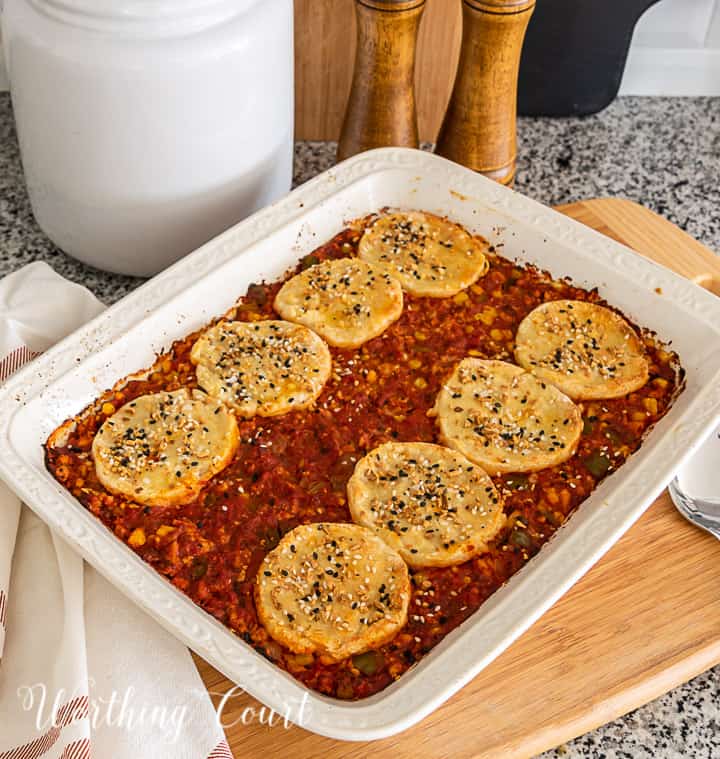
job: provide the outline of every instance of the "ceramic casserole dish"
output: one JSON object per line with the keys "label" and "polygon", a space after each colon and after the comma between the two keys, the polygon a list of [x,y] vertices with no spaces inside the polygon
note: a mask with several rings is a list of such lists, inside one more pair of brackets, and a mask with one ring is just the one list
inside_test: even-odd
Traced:
{"label": "ceramic casserole dish", "polygon": [[[419,721],[481,671],[540,616],[611,547],[653,501],[720,417],[720,300],[690,282],[575,221],[442,158],[409,149],[381,149],[356,156],[306,184],[277,203],[232,228],[136,290],[11,378],[0,391],[0,475],[32,509],[115,585],[196,652],[262,702],[282,714],[301,715],[303,728],[343,740],[370,740],[392,735]],[[531,561],[415,666],[380,693],[356,702],[337,701],[306,689],[189,600],[120,541],[51,477],[44,464],[42,445],[52,431],[127,374],[151,365],[157,352],[226,311],[252,282],[274,279],[344,227],[346,222],[385,207],[420,209],[447,216],[502,247],[502,256],[546,269],[555,277],[568,277],[580,287],[597,287],[602,298],[673,346],[686,372],[684,388],[665,417],[652,429],[639,451],[603,482]]]}

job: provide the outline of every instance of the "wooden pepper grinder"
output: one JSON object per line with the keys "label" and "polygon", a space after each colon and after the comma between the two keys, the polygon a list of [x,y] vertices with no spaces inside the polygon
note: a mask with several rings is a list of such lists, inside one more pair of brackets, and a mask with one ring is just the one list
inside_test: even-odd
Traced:
{"label": "wooden pepper grinder", "polygon": [[337,150],[337,159],[341,160],[362,151],[383,146],[418,147],[418,133],[414,89],[415,52],[418,28],[426,0],[356,0],[357,44],[353,80]]}
{"label": "wooden pepper grinder", "polygon": [[436,152],[506,185],[512,184],[515,175],[517,91],[520,57],[526,29],[535,5],[535,0],[462,0],[463,36],[457,75],[446,114],[438,136]]}

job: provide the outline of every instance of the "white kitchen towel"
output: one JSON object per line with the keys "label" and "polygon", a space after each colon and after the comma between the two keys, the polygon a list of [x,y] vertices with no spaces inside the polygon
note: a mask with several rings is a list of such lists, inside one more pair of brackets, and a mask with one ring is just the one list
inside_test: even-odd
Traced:
{"label": "white kitchen towel", "polygon": [[[222,759],[232,757],[210,700],[187,649],[104,580],[0,483],[0,759],[170,759]],[[101,311],[103,307],[86,289],[63,279],[42,262],[27,266],[0,281],[0,383],[23,364]]]}

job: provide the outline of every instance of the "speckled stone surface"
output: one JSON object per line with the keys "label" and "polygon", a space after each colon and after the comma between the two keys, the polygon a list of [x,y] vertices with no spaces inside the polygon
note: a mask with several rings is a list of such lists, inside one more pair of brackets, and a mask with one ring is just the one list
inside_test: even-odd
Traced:
{"label": "speckled stone surface", "polygon": [[[668,218],[715,251],[720,253],[720,98],[621,98],[600,114],[582,119],[521,119],[519,125],[519,157],[516,189],[550,205],[600,196],[618,196],[637,201]],[[720,665],[650,704],[572,742],[542,755],[542,759],[679,759],[717,759],[720,755]],[[107,274],[74,261],[54,247],[35,224],[24,187],[8,94],[0,94],[0,277],[34,260],[45,260],[63,276],[86,285],[108,304],[115,301],[141,283],[139,279]],[[334,163],[335,144],[308,142],[296,145],[295,184],[300,184]]]}

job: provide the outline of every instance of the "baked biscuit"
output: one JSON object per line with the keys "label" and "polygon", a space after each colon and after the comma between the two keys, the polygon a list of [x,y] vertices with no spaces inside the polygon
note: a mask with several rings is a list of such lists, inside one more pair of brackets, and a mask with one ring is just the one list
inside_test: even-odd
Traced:
{"label": "baked biscuit", "polygon": [[180,389],[173,392],[163,392],[141,396],[127,403],[104,421],[93,440],[91,452],[98,478],[107,490],[148,506],[165,506],[189,502],[197,496],[203,485],[230,462],[238,446],[239,436],[237,422],[228,409],[199,390]]}
{"label": "baked biscuit", "polygon": [[486,255],[490,244],[482,238],[472,236],[459,225],[429,213],[411,211],[392,213],[381,216],[366,230],[360,242],[358,252],[361,259],[385,268],[400,281],[404,289],[413,295],[444,298],[454,295],[475,282],[486,273],[489,265]]}
{"label": "baked biscuit", "polygon": [[648,381],[649,369],[642,343],[632,327],[617,313],[598,305],[576,300],[559,300],[542,304],[529,313],[520,324],[516,336],[515,357],[519,364],[539,378],[556,386],[570,397],[578,400],[613,398],[625,395],[643,386]]}
{"label": "baked biscuit", "polygon": [[274,302],[274,308],[284,319],[304,325],[318,333],[331,345],[342,348],[355,348],[379,335],[401,315],[403,306],[402,289],[399,282],[384,270],[355,258],[342,258],[319,263],[292,277],[279,291]]}
{"label": "baked biscuit", "polygon": [[203,333],[194,344],[190,355],[191,361],[195,364],[198,383],[210,396],[226,403],[241,417],[248,418],[257,415],[269,417],[308,407],[316,400],[329,376],[332,364],[329,349],[323,340],[308,328],[290,322],[269,320],[253,322],[220,322]]}
{"label": "baked biscuit", "polygon": [[358,462],[347,486],[349,508],[354,521],[374,530],[413,567],[448,566],[461,563],[488,550],[488,545],[505,523],[501,500],[490,478],[485,471],[461,454],[443,446],[420,442],[402,443],[389,442],[377,447]]}
{"label": "baked biscuit", "polygon": [[519,367],[502,361],[465,358],[456,367],[441,389],[430,415],[437,416],[441,442],[459,451],[493,475],[501,473],[536,471],[562,463],[573,455],[583,428],[580,409],[556,387],[546,383]]}
{"label": "baked biscuit", "polygon": [[380,646],[392,639],[406,623],[410,592],[409,572],[401,557],[370,530],[353,524],[333,523],[316,523],[297,527],[286,534],[259,566],[255,588],[255,598],[258,617],[270,636],[295,653],[320,653],[337,660]]}

